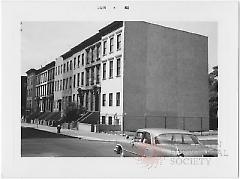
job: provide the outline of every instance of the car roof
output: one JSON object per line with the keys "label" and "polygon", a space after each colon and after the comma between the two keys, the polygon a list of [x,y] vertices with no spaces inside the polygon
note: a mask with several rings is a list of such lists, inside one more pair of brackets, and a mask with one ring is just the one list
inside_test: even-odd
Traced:
{"label": "car roof", "polygon": [[137,132],[148,132],[154,135],[155,136],[162,134],[170,133],[174,133],[189,134],[193,134],[191,133],[190,132],[186,130],[177,129],[173,129],[157,128],[141,128],[143,129],[138,129]]}

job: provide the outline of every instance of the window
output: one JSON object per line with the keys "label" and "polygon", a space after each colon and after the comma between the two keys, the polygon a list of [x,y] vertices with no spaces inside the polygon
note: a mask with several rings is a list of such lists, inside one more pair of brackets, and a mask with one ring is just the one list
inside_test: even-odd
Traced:
{"label": "window", "polygon": [[106,94],[103,94],[102,97],[102,106],[106,106]]}
{"label": "window", "polygon": [[106,63],[103,63],[103,79],[106,79]]}
{"label": "window", "polygon": [[74,75],[73,84],[73,88],[75,88],[76,75]]}
{"label": "window", "polygon": [[80,55],[78,55],[78,69],[80,65]]}
{"label": "window", "polygon": [[66,78],[66,88],[64,89],[68,89],[68,78]]}
{"label": "window", "polygon": [[74,63],[73,67],[75,70],[76,64],[76,56],[74,59]]}
{"label": "window", "polygon": [[106,123],[105,119],[106,121],[106,117],[104,116],[102,116],[102,124],[105,124]]}
{"label": "window", "polygon": [[121,72],[121,61],[119,57],[117,60],[117,77],[119,77]]}
{"label": "window", "polygon": [[60,87],[59,89],[59,79],[57,83],[58,85],[57,89],[59,92]]}
{"label": "window", "polygon": [[100,69],[99,71],[100,67],[98,65],[96,68],[96,76],[97,74],[96,79],[96,84],[99,84],[100,80]]}
{"label": "window", "polygon": [[113,42],[114,38],[112,36],[110,39],[110,53],[114,52],[113,51]]}
{"label": "window", "polygon": [[84,54],[82,54],[82,66],[84,66]]}
{"label": "window", "polygon": [[109,78],[113,78],[113,61],[111,61],[113,60],[109,61]]}
{"label": "window", "polygon": [[91,68],[91,85],[95,84],[94,83],[94,68]]}
{"label": "window", "polygon": [[120,106],[120,92],[117,92],[116,95],[116,106]]}
{"label": "window", "polygon": [[120,50],[121,48],[121,34],[118,34],[117,37],[117,50]]}
{"label": "window", "polygon": [[80,73],[78,73],[77,76],[77,87],[79,87],[80,75]]}
{"label": "window", "polygon": [[103,44],[103,56],[107,55],[106,54],[106,50],[107,46],[106,48],[107,44],[107,41],[104,41]]}
{"label": "window", "polygon": [[147,144],[151,144],[151,137],[150,133],[146,132],[145,132],[143,136],[143,138],[142,142]]}
{"label": "window", "polygon": [[67,72],[66,71],[66,64],[64,62],[63,73]]}
{"label": "window", "polygon": [[81,75],[82,79],[81,77],[81,84],[83,87],[84,83],[84,72],[82,72]]}
{"label": "window", "polygon": [[58,76],[60,73],[60,66],[58,66]]}
{"label": "window", "polygon": [[100,45],[97,45],[97,49],[96,54],[97,52],[96,56],[98,57],[96,57],[98,61],[100,58]]}
{"label": "window", "polygon": [[72,86],[72,77],[70,77],[69,80],[69,88],[73,87]]}
{"label": "window", "polygon": [[67,62],[67,73],[69,70],[69,62]]}
{"label": "window", "polygon": [[74,103],[75,99],[75,94],[73,94],[73,98],[72,100]]}
{"label": "window", "polygon": [[72,70],[72,60],[70,60],[70,70]]}
{"label": "window", "polygon": [[95,47],[91,48],[91,61],[93,64],[94,60],[94,48]]}
{"label": "window", "polygon": [[90,69],[86,70],[86,86],[90,85],[89,84],[89,70]]}
{"label": "window", "polygon": [[63,79],[63,83],[62,90],[66,89],[65,88],[65,79]]}
{"label": "window", "polygon": [[63,69],[62,71],[63,65],[61,65],[61,75],[62,73]]}
{"label": "window", "polygon": [[89,64],[89,53],[90,55],[89,51],[90,51],[88,48],[86,55],[86,64]]}
{"label": "window", "polygon": [[180,134],[174,133],[176,134],[162,134],[156,137],[155,138],[155,143],[158,144],[199,144],[199,142],[195,136],[188,134]]}
{"label": "window", "polygon": [[56,92],[57,90],[57,82],[55,80],[54,86]]}
{"label": "window", "polygon": [[62,80],[60,80],[60,90],[62,90]]}
{"label": "window", "polygon": [[109,106],[112,106],[113,98],[113,93],[109,93]]}
{"label": "window", "polygon": [[108,119],[108,124],[111,125],[112,125],[112,116],[109,116]]}

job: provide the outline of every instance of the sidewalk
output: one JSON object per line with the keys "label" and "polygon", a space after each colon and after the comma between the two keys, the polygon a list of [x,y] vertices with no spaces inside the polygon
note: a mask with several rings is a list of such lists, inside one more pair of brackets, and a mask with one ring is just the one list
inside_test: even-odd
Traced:
{"label": "sidewalk", "polygon": [[[98,133],[83,131],[74,130],[66,129],[61,129],[61,134],[81,139],[95,141],[110,142],[123,141],[127,139],[123,136],[111,134],[102,133]],[[21,123],[21,126],[24,127],[29,127],[34,128],[40,130],[51,132],[53,133],[57,133],[57,129],[56,127],[52,127],[43,125],[32,124],[26,123]]]}
{"label": "sidewalk", "polygon": [[[66,129],[61,129],[61,134],[69,136],[74,137],[81,139],[97,141],[108,142],[125,141],[126,139],[126,137],[122,135],[123,134],[119,132],[113,133],[99,133],[83,131],[74,130]],[[29,127],[34,128],[40,130],[56,133],[57,133],[57,128],[43,125],[32,124],[26,123],[21,123],[22,127]],[[200,136],[202,135],[198,135],[198,133],[193,133],[198,136],[199,140],[218,140],[218,136],[217,134],[213,134],[205,135],[207,134]],[[128,135],[132,136],[135,134],[132,132],[125,132],[127,136]]]}

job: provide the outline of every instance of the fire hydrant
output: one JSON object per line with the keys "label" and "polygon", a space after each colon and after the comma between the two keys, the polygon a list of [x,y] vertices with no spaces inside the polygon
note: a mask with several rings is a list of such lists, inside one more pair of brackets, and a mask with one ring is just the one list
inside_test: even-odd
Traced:
{"label": "fire hydrant", "polygon": [[61,127],[59,124],[57,127],[57,133],[60,133]]}

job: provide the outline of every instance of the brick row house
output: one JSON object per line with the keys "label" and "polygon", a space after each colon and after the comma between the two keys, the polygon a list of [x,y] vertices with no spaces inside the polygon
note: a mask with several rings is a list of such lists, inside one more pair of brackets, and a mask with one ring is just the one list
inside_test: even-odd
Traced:
{"label": "brick row house", "polygon": [[[208,107],[208,41],[207,37],[197,34],[182,31],[166,27],[145,22],[123,21],[116,21],[99,30],[96,34],[85,40],[62,55],[44,69],[38,70],[31,69],[27,73],[29,80],[37,78],[29,83],[26,90],[30,91],[27,99],[28,109],[39,107],[41,111],[49,111],[61,113],[71,101],[79,107],[84,108],[85,112],[76,122],[93,124],[104,130],[135,130],[138,128],[146,127],[146,116],[148,116],[149,122],[147,127],[166,127],[166,122],[164,125],[162,116],[169,117],[174,117],[174,119],[168,121],[169,128],[184,128],[192,131],[202,129],[206,130],[209,128]],[[34,102],[35,96],[40,100]],[[184,123],[186,117],[188,122]],[[44,94],[44,89],[47,90]]]}

